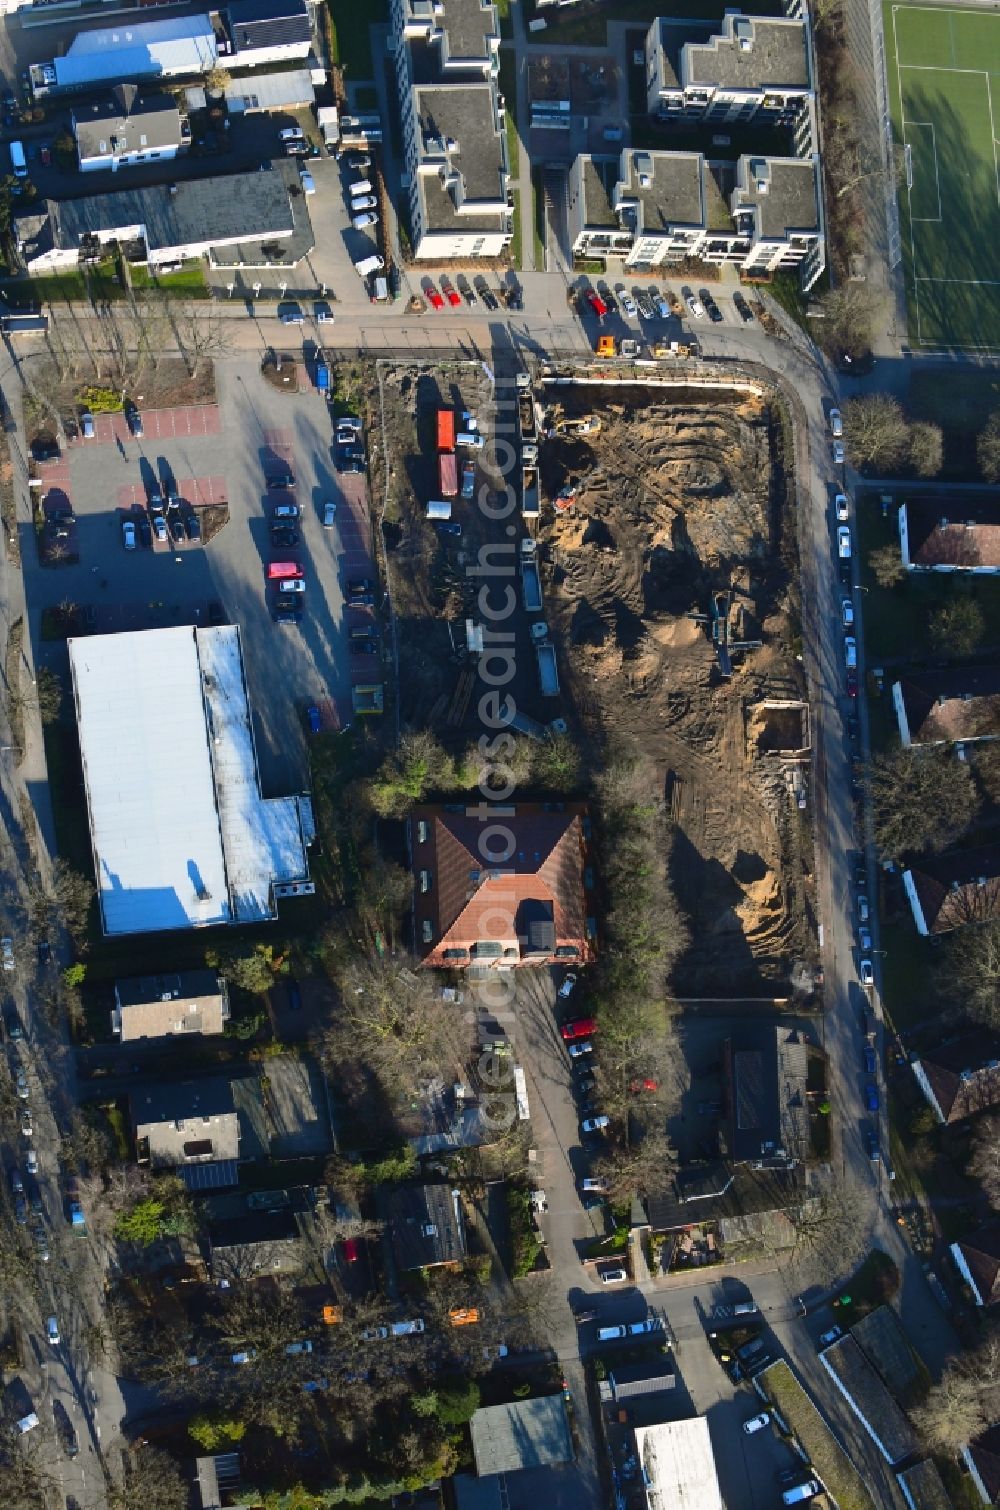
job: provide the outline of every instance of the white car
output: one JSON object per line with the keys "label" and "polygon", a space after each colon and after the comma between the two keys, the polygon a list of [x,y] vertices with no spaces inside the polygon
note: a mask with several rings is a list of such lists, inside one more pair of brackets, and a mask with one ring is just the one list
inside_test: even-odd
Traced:
{"label": "white car", "polygon": [[352,203],[352,208],[357,211],[376,210],[378,201],[376,195],[363,195],[355,198]]}
{"label": "white car", "polygon": [[867,989],[873,987],[874,983],[874,977],[872,961],[869,959],[862,959],[859,964],[859,976],[862,986]]}
{"label": "white car", "polygon": [[157,541],[166,542],[168,538],[167,527],[163,515],[158,514],[153,517],[153,531]]}
{"label": "white car", "polygon": [[37,1175],[39,1166],[37,1151],[32,1148],[27,1151],[26,1156],[26,1166],[29,1173]]}
{"label": "white car", "polygon": [[829,416],[829,423],[831,436],[836,439],[842,438],[843,434],[843,425],[841,413],[838,408],[830,409]]}
{"label": "white car", "polygon": [[857,668],[857,646],[855,638],[851,636],[847,636],[844,641],[845,663],[847,670],[853,670]]}
{"label": "white car", "polygon": [[307,197],[316,193],[315,181],[311,173],[304,169],[300,169],[300,183],[303,194]]}
{"label": "white car", "polygon": [[378,220],[377,213],[370,211],[352,217],[352,225],[355,230],[362,230],[368,228],[376,224]]}
{"label": "white car", "polygon": [[843,465],[845,461],[845,451],[843,441],[835,438],[831,443],[831,451],[833,463],[839,466]]}
{"label": "white car", "polygon": [[279,592],[289,594],[303,594],[307,590],[304,578],[284,578],[279,583]]}
{"label": "white car", "polygon": [[328,302],[324,301],[320,301],[315,304],[314,309],[314,317],[317,323],[334,323],[334,314]]}
{"label": "white car", "polygon": [[592,1053],[593,1049],[592,1044],[588,1039],[581,1042],[569,1043],[568,1048],[569,1056],[574,1059],[578,1057]]}
{"label": "white car", "polygon": [[849,518],[849,502],[847,496],[842,493],[838,493],[835,498],[835,506],[836,516],[839,521],[847,521]]}
{"label": "white car", "polygon": [[852,600],[845,597],[842,601],[842,620],[844,629],[849,629],[853,627],[855,620],[854,606]]}
{"label": "white car", "polygon": [[848,526],[842,525],[837,529],[838,551],[839,557],[843,560],[849,560],[852,554],[851,539],[851,534]]}
{"label": "white car", "polygon": [[765,1429],[771,1423],[771,1415],[770,1411],[764,1411],[743,1423],[743,1432],[749,1436],[757,1433]]}
{"label": "white car", "polygon": [[700,300],[693,293],[686,296],[686,302],[692,314],[696,318],[703,318],[705,314],[704,308]]}
{"label": "white car", "polygon": [[605,1130],[610,1124],[610,1117],[606,1114],[601,1114],[595,1117],[584,1119],[580,1124],[582,1133],[587,1134]]}
{"label": "white car", "polygon": [[585,1177],[580,1182],[581,1191],[591,1193],[607,1193],[608,1189],[608,1185],[606,1181],[602,1179],[594,1177]]}
{"label": "white car", "polygon": [[256,1356],[256,1350],[253,1348],[248,1348],[234,1353],[231,1357],[231,1363],[238,1366],[248,1364],[254,1360]]}
{"label": "white car", "polygon": [[866,893],[859,892],[857,898],[857,908],[859,921],[862,923],[867,923],[869,919],[869,907]]}
{"label": "white car", "polygon": [[60,1340],[60,1336],[57,1318],[54,1314],[48,1317],[46,1324],[46,1332],[49,1343],[54,1346],[59,1344]]}
{"label": "white car", "polygon": [[132,521],[126,520],[122,522],[122,536],[124,549],[128,551],[135,550],[137,542],[135,525]]}
{"label": "white car", "polygon": [[618,284],[615,288],[614,292],[625,315],[631,318],[635,318],[638,312],[636,302],[623,284]]}
{"label": "white car", "polygon": [[11,972],[15,970],[15,964],[13,942],[10,937],[5,937],[0,940],[0,953],[2,953],[2,958],[3,970],[7,972]]}
{"label": "white car", "polygon": [[577,979],[576,974],[571,972],[564,979],[559,988],[558,994],[559,998],[564,999],[568,998],[572,993],[575,987]]}
{"label": "white car", "polygon": [[323,505],[322,524],[324,528],[333,528],[336,518],[336,502],[331,500],[326,500]]}

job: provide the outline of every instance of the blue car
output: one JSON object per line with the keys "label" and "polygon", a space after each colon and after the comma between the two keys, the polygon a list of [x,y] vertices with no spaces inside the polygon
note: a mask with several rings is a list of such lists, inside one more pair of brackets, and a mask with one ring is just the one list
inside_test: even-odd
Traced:
{"label": "blue car", "polygon": [[869,1082],[865,1088],[865,1101],[867,1110],[872,1113],[877,1113],[880,1107],[879,1092],[876,1084]]}
{"label": "blue car", "polygon": [[866,1046],[864,1052],[865,1072],[869,1075],[874,1076],[877,1072],[877,1059],[875,1051],[872,1047]]}
{"label": "blue car", "polygon": [[314,705],[310,705],[306,711],[307,723],[310,734],[317,735],[321,732],[321,718],[319,709]]}

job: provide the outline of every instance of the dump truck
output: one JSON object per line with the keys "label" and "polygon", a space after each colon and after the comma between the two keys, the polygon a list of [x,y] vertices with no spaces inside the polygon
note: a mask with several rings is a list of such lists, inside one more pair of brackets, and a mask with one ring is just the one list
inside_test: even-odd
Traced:
{"label": "dump truck", "polygon": [[540,512],[539,507],[538,473],[535,467],[524,467],[522,471],[522,513],[527,518],[537,518]]}
{"label": "dump truck", "polygon": [[600,358],[614,358],[616,355],[616,347],[615,338],[610,335],[602,335],[598,337],[596,348],[596,355]]}
{"label": "dump truck", "polygon": [[535,647],[542,695],[548,697],[557,696],[559,692],[559,683],[555,649],[549,641],[541,641]]}
{"label": "dump truck", "polygon": [[442,408],[437,411],[437,448],[439,452],[449,451],[454,452],[456,440],[455,410]]}
{"label": "dump truck", "polygon": [[454,498],[458,492],[458,477],[456,456],[454,451],[441,451],[438,458],[439,491],[442,499]]}
{"label": "dump truck", "polygon": [[521,567],[523,600],[526,611],[530,613],[537,613],[542,611],[542,589],[533,540],[527,538],[522,541]]}
{"label": "dump truck", "polygon": [[520,437],[522,443],[537,443],[537,430],[533,399],[530,392],[518,392],[518,414]]}
{"label": "dump truck", "polygon": [[384,706],[383,684],[362,684],[352,688],[351,694],[353,711],[357,715],[382,714]]}

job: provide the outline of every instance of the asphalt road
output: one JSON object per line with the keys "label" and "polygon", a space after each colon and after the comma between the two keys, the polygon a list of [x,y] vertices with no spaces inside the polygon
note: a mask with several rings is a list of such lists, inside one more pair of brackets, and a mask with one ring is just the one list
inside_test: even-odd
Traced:
{"label": "asphalt road", "polygon": [[[739,326],[724,290],[720,299],[728,323],[697,330],[707,356],[757,364],[787,389],[796,416],[806,671],[812,699],[818,879],[827,1005],[825,1028],[834,1108],[833,1172],[859,1192],[869,1241],[887,1250],[902,1268],[906,1324],[933,1372],[955,1343],[915,1259],[902,1244],[881,1168],[872,1166],[865,1153],[853,903],[846,856],[855,843],[844,718],[842,637],[830,499],[842,482],[830,460],[826,414],[838,384],[801,336],[775,341],[756,326]],[[52,1468],[83,1504],[102,1504],[97,1455],[115,1439],[124,1408],[120,1386],[92,1346],[102,1300],[102,1259],[87,1243],[74,1247],[59,1209],[57,1174],[58,1134],[74,1092],[71,1056],[43,1022],[32,1017],[26,964],[16,980],[16,998],[31,1031],[23,1050],[32,1068],[33,1101],[53,1247],[29,1344],[35,1360],[25,1377],[43,1399],[60,1398],[78,1425],[82,1453],[71,1462],[56,1456]],[[600,1503],[596,1440],[588,1427],[582,1358],[590,1343],[578,1335],[569,1307],[584,1296],[610,1318],[626,1304],[648,1305],[650,1295],[621,1298],[597,1285],[580,1265],[578,1245],[592,1230],[577,1196],[577,1125],[565,1057],[554,1031],[551,994],[534,982],[521,1005],[530,1090],[549,1210],[543,1219],[556,1283],[567,1303],[552,1337],[580,1419],[580,1506]],[[324,345],[427,356],[431,347],[477,355],[496,365],[527,355],[589,350],[593,338],[566,309],[561,278],[525,274],[525,312],[470,319],[471,311],[410,317],[361,305],[322,330]],[[776,1274],[754,1278],[753,1289],[790,1356],[830,1410],[832,1393],[817,1374],[812,1339]],[[21,771],[0,767],[0,790],[13,824],[23,781],[36,808],[43,836],[51,832],[37,730],[32,727]],[[269,344],[288,349],[288,332],[270,318],[252,319],[237,306],[226,310],[236,351],[257,353]],[[681,1364],[704,1345],[691,1330],[694,1296],[687,1291],[665,1304],[681,1343]],[[7,622],[23,609],[22,578],[4,558],[0,598]],[[700,1408],[712,1411],[708,1375],[700,1361],[690,1366],[689,1389]],[[58,1313],[64,1340],[52,1351],[44,1340],[44,1305]],[[20,394],[7,369],[0,377],[14,413],[20,410]],[[7,928],[23,938],[23,915],[8,913]],[[23,473],[18,479],[19,509],[26,520]]]}

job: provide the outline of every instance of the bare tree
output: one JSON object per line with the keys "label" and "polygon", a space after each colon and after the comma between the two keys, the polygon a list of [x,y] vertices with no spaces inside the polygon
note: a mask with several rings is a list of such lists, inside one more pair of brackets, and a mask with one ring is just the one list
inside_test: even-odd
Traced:
{"label": "bare tree", "polygon": [[936,653],[961,658],[969,657],[978,648],[985,634],[985,619],[982,609],[976,601],[967,597],[956,596],[944,604],[929,617],[928,632],[931,645]]}
{"label": "bare tree", "polygon": [[925,1400],[911,1411],[913,1423],[930,1450],[954,1454],[994,1423],[996,1415],[997,1388],[1000,1384],[1000,1338],[993,1332],[975,1351],[961,1354],[947,1365],[939,1382],[932,1386]]}
{"label": "bare tree", "polygon": [[994,1112],[985,1116],[978,1122],[967,1169],[970,1176],[978,1181],[993,1209],[1000,1210],[1000,1115]]}
{"label": "bare tree", "polygon": [[121,1453],[122,1477],[118,1483],[110,1485],[108,1499],[112,1510],[185,1510],[189,1502],[188,1485],[175,1459],[161,1449],[147,1445],[128,1448],[123,1445]]}
{"label": "bare tree", "polygon": [[910,464],[920,477],[934,477],[940,472],[943,460],[943,434],[941,426],[930,422],[920,421],[913,423],[910,428]]}
{"label": "bare tree", "polygon": [[1000,409],[992,413],[977,440],[977,457],[979,468],[984,480],[991,483],[1000,482]]}
{"label": "bare tree", "polygon": [[836,354],[846,353],[857,359],[870,349],[877,310],[877,301],[868,284],[846,280],[824,294],[818,302],[823,318],[816,326],[817,337],[824,350]]}
{"label": "bare tree", "polygon": [[967,764],[957,761],[949,750],[918,750],[903,748],[888,754],[875,755],[870,763],[868,777],[873,805],[876,843],[883,858],[898,860],[908,854],[946,849],[965,834],[979,810],[980,799]]}
{"label": "bare tree", "polygon": [[892,542],[872,549],[868,554],[868,563],[879,586],[885,588],[891,588],[905,579],[906,573],[898,543]]}
{"label": "bare tree", "polygon": [[909,453],[909,428],[901,405],[893,396],[886,394],[866,394],[850,399],[844,409],[844,427],[848,458],[854,467],[869,467],[878,472],[886,472],[898,467],[906,460]]}
{"label": "bare tree", "polygon": [[[965,888],[961,894],[952,894],[949,900],[956,923],[979,923],[974,927],[959,927],[950,938],[940,968],[947,981],[948,994],[960,1002],[963,1012],[992,1027],[1000,1026],[1000,924],[993,920],[1000,898],[1000,885],[987,883],[987,888]],[[983,916],[966,916],[966,907],[956,913],[953,908],[961,906],[967,894],[967,908],[981,908]]]}
{"label": "bare tree", "polygon": [[203,361],[227,356],[232,349],[232,335],[228,322],[208,305],[195,302],[184,306],[170,306],[170,323],[190,376],[194,377]]}

